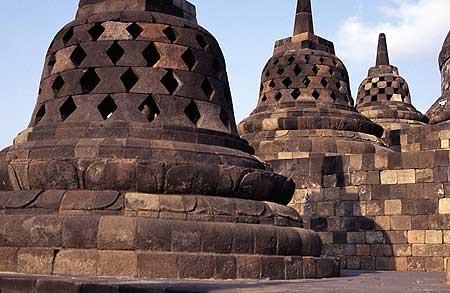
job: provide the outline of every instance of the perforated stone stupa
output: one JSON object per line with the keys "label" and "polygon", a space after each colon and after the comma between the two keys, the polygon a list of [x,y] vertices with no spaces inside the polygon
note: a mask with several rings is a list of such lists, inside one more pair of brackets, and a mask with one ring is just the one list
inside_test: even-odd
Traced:
{"label": "perforated stone stupa", "polygon": [[408,84],[405,79],[400,76],[397,67],[390,65],[386,39],[385,34],[380,34],[377,53],[376,65],[369,69],[368,77],[364,79],[359,88],[357,102],[357,109],[364,115],[373,121],[383,126],[384,130],[392,130],[406,128],[416,125],[424,125],[428,122],[428,118],[415,109],[411,101],[411,95]]}
{"label": "perforated stone stupa", "polygon": [[17,136],[13,145],[1,152],[0,161],[1,190],[0,197],[0,271],[47,275],[128,277],[133,278],[256,279],[263,278],[280,279],[319,278],[339,275],[339,264],[332,258],[319,258],[322,245],[317,233],[302,228],[302,220],[294,210],[282,205],[290,202],[294,189],[293,180],[275,173],[264,163],[254,156],[252,148],[238,136],[224,59],[218,43],[211,34],[197,24],[195,7],[185,0],[138,0],[130,1],[108,0],[81,0],[76,19],[58,32],[48,51],[36,105],[29,127]]}
{"label": "perforated stone stupa", "polygon": [[276,42],[273,56],[267,63],[262,74],[261,89],[257,107],[250,116],[239,124],[239,132],[255,149],[258,156],[267,161],[290,157],[303,157],[311,153],[335,154],[340,153],[372,153],[387,150],[379,138],[383,133],[383,128],[365,117],[356,111],[350,90],[348,73],[342,61],[336,56],[333,43],[314,34],[310,0],[299,0],[297,6],[296,18],[293,36]]}

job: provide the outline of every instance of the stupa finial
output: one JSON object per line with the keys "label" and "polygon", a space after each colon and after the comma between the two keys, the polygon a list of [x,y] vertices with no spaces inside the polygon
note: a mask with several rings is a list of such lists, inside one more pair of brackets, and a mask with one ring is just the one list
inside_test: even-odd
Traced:
{"label": "stupa finial", "polygon": [[378,44],[377,55],[376,66],[385,65],[390,65],[386,39],[386,35],[383,33],[382,32],[379,36],[379,40]]}
{"label": "stupa finial", "polygon": [[295,35],[307,32],[314,34],[313,19],[312,17],[311,0],[298,0],[296,14],[295,24],[294,31],[294,35]]}

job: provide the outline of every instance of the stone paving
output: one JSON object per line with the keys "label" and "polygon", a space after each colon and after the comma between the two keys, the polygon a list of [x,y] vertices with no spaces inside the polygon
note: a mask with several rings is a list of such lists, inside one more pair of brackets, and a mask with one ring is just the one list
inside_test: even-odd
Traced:
{"label": "stone paving", "polygon": [[169,292],[173,293],[180,292],[212,292],[216,293],[223,292],[259,292],[263,293],[278,292],[406,292],[450,292],[450,286],[444,285],[444,273],[392,272],[376,272],[344,271],[341,278],[314,280],[290,281],[201,281],[154,281],[136,282],[89,278],[85,279],[54,277],[35,277],[15,275],[0,275],[0,292],[78,292],[82,293],[99,292],[151,292]]}

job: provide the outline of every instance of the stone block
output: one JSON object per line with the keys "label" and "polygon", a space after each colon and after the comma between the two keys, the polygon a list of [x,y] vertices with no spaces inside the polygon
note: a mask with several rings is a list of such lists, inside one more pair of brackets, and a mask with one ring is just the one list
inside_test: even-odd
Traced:
{"label": "stone block", "polygon": [[375,228],[377,230],[381,230],[386,231],[390,230],[391,226],[391,217],[389,216],[376,216],[374,221],[376,225]]}
{"label": "stone block", "polygon": [[356,245],[356,255],[359,256],[370,256],[370,252],[371,250],[370,245],[366,245],[368,244],[364,245]]}
{"label": "stone block", "polygon": [[425,230],[410,230],[412,231],[408,231],[408,243],[413,244],[425,244]]}
{"label": "stone block", "polygon": [[286,269],[286,279],[289,280],[295,280],[302,279],[304,275],[303,268],[303,258],[301,257],[296,257],[292,256],[294,257],[286,257],[285,267]]}
{"label": "stone block", "polygon": [[404,244],[408,243],[408,238],[407,231],[386,231],[385,230],[384,235],[385,233],[386,243],[397,244]]}
{"label": "stone block", "polygon": [[112,250],[135,249],[136,224],[136,220],[134,218],[115,216],[105,216],[100,219],[98,231],[98,248],[106,250]]}
{"label": "stone block", "polygon": [[178,256],[174,254],[168,254],[146,253],[139,253],[138,256],[138,274],[139,278],[144,278],[157,279],[161,278],[178,279]]}
{"label": "stone block", "polygon": [[449,257],[446,261],[446,283],[450,285],[450,259]]}
{"label": "stone block", "polygon": [[450,198],[443,198],[439,200],[439,214],[450,214]]}
{"label": "stone block", "polygon": [[408,264],[407,257],[395,257],[392,263],[392,265],[391,270],[400,271],[407,271],[408,267]]}
{"label": "stone block", "polygon": [[346,243],[353,244],[364,244],[366,240],[365,237],[365,233],[363,232],[347,232],[346,235],[347,239]]}
{"label": "stone block", "polygon": [[405,257],[412,256],[412,246],[407,244],[395,244],[393,245],[392,246],[392,251],[394,256],[399,257]]}
{"label": "stone block", "polygon": [[391,229],[394,230],[410,230],[411,228],[411,216],[392,216],[391,219]]}
{"label": "stone block", "polygon": [[97,272],[97,251],[89,250],[63,250],[56,255],[54,273],[58,275],[75,276],[95,276]]}
{"label": "stone block", "polygon": [[426,233],[426,243],[429,244],[442,244],[443,242],[443,235],[442,231],[438,230],[427,230]]}
{"label": "stone block", "polygon": [[408,257],[407,260],[407,270],[410,271],[416,271],[425,272],[426,270],[426,258],[422,257]]}
{"label": "stone block", "polygon": [[214,279],[223,279],[221,280],[236,279],[237,277],[237,263],[236,258],[237,257],[233,256],[223,255],[225,256],[215,256],[214,259]]}
{"label": "stone block", "polygon": [[270,256],[265,256],[261,257],[261,279],[283,280],[285,279],[285,272],[286,270],[285,265],[285,261],[284,257]]}
{"label": "stone block", "polygon": [[442,272],[444,269],[444,258],[442,257],[428,257],[430,258],[426,258],[426,271],[429,272]]}
{"label": "stone block", "polygon": [[18,259],[17,270],[19,273],[30,274],[34,274],[51,275],[53,271],[53,263],[54,259],[55,251],[51,249],[29,248],[24,248],[19,250],[18,255]]}
{"label": "stone block", "polygon": [[17,248],[9,248],[5,247],[0,249],[0,272],[16,272],[17,270],[18,254],[19,249]]}
{"label": "stone block", "polygon": [[261,258],[257,256],[252,256],[238,255],[237,258],[237,274],[239,279],[260,279],[261,277]]}
{"label": "stone block", "polygon": [[56,217],[46,216],[35,217],[31,226],[30,237],[30,245],[37,247],[61,247],[61,226],[62,226],[60,218]]}
{"label": "stone block", "polygon": [[183,279],[210,279],[214,277],[214,256],[206,255],[197,255],[193,254],[191,255],[180,255],[178,260],[179,272],[179,277]]}
{"label": "stone block", "polygon": [[139,218],[137,221],[137,248],[141,250],[160,251],[171,251],[171,247],[172,231],[171,222],[166,220],[148,219],[143,218]]}
{"label": "stone block", "polygon": [[398,180],[398,184],[412,184],[416,183],[415,172],[415,170],[413,169],[409,169],[405,170],[398,170],[397,176]]}
{"label": "stone block", "polygon": [[398,171],[396,170],[383,170],[385,171],[381,171],[380,174],[381,184],[393,185],[398,183]]}
{"label": "stone block", "polygon": [[450,231],[446,230],[448,231],[443,231],[443,240],[445,244],[450,244]]}
{"label": "stone block", "polygon": [[431,255],[431,245],[427,244],[413,244],[412,247],[412,254],[413,256],[430,257]]}
{"label": "stone block", "polygon": [[384,207],[385,215],[401,215],[402,213],[402,201],[400,200],[386,200],[384,204]]}
{"label": "stone block", "polygon": [[419,183],[432,183],[433,181],[434,176],[433,169],[417,169],[416,172],[416,182]]}
{"label": "stone block", "polygon": [[315,258],[311,257],[304,257],[303,260],[303,264],[304,278],[306,279],[310,279],[317,278],[317,261]]}
{"label": "stone block", "polygon": [[97,236],[99,220],[99,217],[93,216],[89,216],[85,217],[81,216],[68,216],[64,218],[62,226],[62,243],[63,247],[70,248],[97,248]]}
{"label": "stone block", "polygon": [[120,277],[125,277],[132,278],[137,277],[137,256],[134,251],[130,252],[126,251],[99,251],[98,255],[97,276]]}

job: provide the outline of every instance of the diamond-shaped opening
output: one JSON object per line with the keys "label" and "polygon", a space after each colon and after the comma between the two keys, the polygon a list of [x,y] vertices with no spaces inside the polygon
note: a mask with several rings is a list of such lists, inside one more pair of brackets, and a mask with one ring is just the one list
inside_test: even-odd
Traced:
{"label": "diamond-shaped opening", "polygon": [[329,68],[330,77],[331,76],[335,75],[334,74],[334,70],[331,68]]}
{"label": "diamond-shaped opening", "polygon": [[284,69],[283,68],[279,68],[277,71],[278,74],[281,75],[284,73]]}
{"label": "diamond-shaped opening", "polygon": [[325,88],[328,86],[328,83],[325,78],[322,78],[321,81],[322,86]]}
{"label": "diamond-shaped opening", "polygon": [[151,122],[153,121],[159,116],[160,112],[159,108],[153,99],[151,95],[149,95],[141,104],[139,107],[139,111],[143,114],[148,121]]}
{"label": "diamond-shaped opening", "polygon": [[143,57],[145,58],[147,62],[147,66],[153,67],[160,59],[161,56],[160,55],[157,49],[153,43],[150,44],[150,45],[146,47],[142,53]]}
{"label": "diamond-shaped opening", "polygon": [[117,109],[117,106],[113,99],[112,100],[111,96],[108,96],[99,104],[98,109],[104,121],[110,118]]}
{"label": "diamond-shaped opening", "polygon": [[279,59],[275,59],[273,62],[274,65],[277,65],[279,63]]}
{"label": "diamond-shaped opening", "polygon": [[52,89],[53,89],[55,95],[57,95],[60,89],[64,86],[65,82],[63,78],[60,76],[58,76],[54,81],[52,85]]}
{"label": "diamond-shaped opening", "polygon": [[214,89],[208,79],[209,78],[205,78],[205,79],[201,86],[204,92],[207,97],[211,98],[212,94],[213,96]]}
{"label": "diamond-shaped opening", "polygon": [[198,44],[199,44],[201,48],[205,49],[208,45],[203,36],[199,34],[196,36],[196,40]]}
{"label": "diamond-shaped opening", "polygon": [[267,70],[265,74],[266,77],[269,77],[270,75],[270,70]]}
{"label": "diamond-shaped opening", "polygon": [[392,87],[392,82],[387,82],[387,87]]}
{"label": "diamond-shaped opening", "polygon": [[311,82],[308,77],[306,77],[303,79],[303,83],[307,88],[309,86]]}
{"label": "diamond-shaped opening", "polygon": [[385,88],[379,88],[379,93],[381,94],[385,94]]}
{"label": "diamond-shaped opening", "polygon": [[72,97],[69,97],[60,108],[60,116],[63,121],[65,121],[77,108],[77,107]]}
{"label": "diamond-shaped opening", "polygon": [[73,28],[71,27],[64,35],[62,38],[64,45],[68,45],[66,44],[72,39],[74,32],[73,33]]}
{"label": "diamond-shaped opening", "polygon": [[299,89],[294,89],[291,93],[291,95],[295,101],[297,99],[301,96],[301,93]]}
{"label": "diamond-shaped opening", "polygon": [[332,62],[336,67],[338,64],[338,62],[334,59],[333,58]]}
{"label": "diamond-shaped opening", "polygon": [[365,96],[370,96],[370,90],[366,90],[365,92]]}
{"label": "diamond-shaped opening", "polygon": [[85,52],[82,48],[82,47],[78,45],[74,50],[71,55],[70,58],[73,64],[78,67],[83,61],[87,56]]}
{"label": "diamond-shaped opening", "polygon": [[318,91],[314,90],[312,94],[312,95],[316,100],[320,97],[320,93]]}
{"label": "diamond-shaped opening", "polygon": [[274,88],[275,87],[275,83],[272,79],[271,82],[270,81],[269,86],[270,88]]}
{"label": "diamond-shaped opening", "polygon": [[56,58],[55,54],[51,54],[51,55],[47,64],[48,66],[48,73],[50,74],[53,68],[53,67],[56,63]]}
{"label": "diamond-shaped opening", "polygon": [[287,88],[292,84],[292,80],[289,78],[287,78],[282,81],[283,85]]}
{"label": "diamond-shaped opening", "polygon": [[282,95],[279,91],[274,97],[276,101],[279,101],[282,97]]}
{"label": "diamond-shaped opening", "polygon": [[379,81],[385,81],[385,77],[379,77]]}
{"label": "diamond-shaped opening", "polygon": [[330,96],[333,100],[334,101],[338,100],[337,99],[336,95],[333,91]]}
{"label": "diamond-shaped opening", "polygon": [[201,117],[201,115],[199,111],[197,106],[193,100],[191,100],[191,101],[187,107],[186,106],[185,113],[186,115],[189,119],[194,125],[198,125],[197,124]]}
{"label": "diamond-shaped opening", "polygon": [[262,83],[260,86],[260,93],[264,88],[263,84]]}
{"label": "diamond-shaped opening", "polygon": [[373,95],[372,97],[371,95],[371,100],[372,102],[376,102],[377,100],[377,95]]}
{"label": "diamond-shaped opening", "polygon": [[40,122],[44,117],[46,113],[46,110],[45,105],[42,105],[39,109],[35,116],[35,124]]}
{"label": "diamond-shaped opening", "polygon": [[295,61],[295,57],[294,56],[290,56],[288,59],[289,64],[291,64]]}
{"label": "diamond-shaped opening", "polygon": [[117,41],[114,41],[114,42],[111,46],[106,52],[106,53],[114,65],[122,58],[125,52],[123,48],[119,45]]}
{"label": "diamond-shaped opening", "polygon": [[165,28],[163,31],[163,32],[171,43],[175,42],[177,38],[177,36],[175,32],[172,28],[172,27],[168,26],[170,27]]}
{"label": "diamond-shaped opening", "polygon": [[80,82],[83,94],[87,94],[93,91],[98,84],[99,84],[100,80],[98,76],[93,68],[89,68],[83,75],[80,80]]}
{"label": "diamond-shaped opening", "polygon": [[298,66],[300,65],[296,65],[293,71],[295,72],[293,73],[297,76],[300,75],[300,74],[302,71],[300,67]]}
{"label": "diamond-shaped opening", "polygon": [[267,96],[265,95],[264,95],[261,100],[263,102],[265,102],[267,100]]}
{"label": "diamond-shaped opening", "polygon": [[134,23],[133,23],[129,25],[126,30],[128,31],[135,41],[139,36],[140,36],[143,31],[143,30],[138,24]]}
{"label": "diamond-shaped opening", "polygon": [[321,65],[322,64],[324,64],[322,63],[326,60],[322,57],[321,56],[319,60]]}
{"label": "diamond-shaped opening", "polygon": [[220,118],[220,119],[227,129],[230,129],[230,120],[228,115],[226,111],[222,108],[219,116]]}
{"label": "diamond-shaped opening", "polygon": [[176,90],[178,88],[179,84],[174,75],[172,71],[173,70],[168,70],[166,74],[161,80],[161,82],[167,90],[168,90],[169,94],[173,94]]}
{"label": "diamond-shaped opening", "polygon": [[181,57],[185,64],[188,66],[189,70],[192,70],[196,63],[196,61],[195,57],[192,52],[191,49],[188,48],[183,54]]}
{"label": "diamond-shaped opening", "polygon": [[98,40],[105,30],[105,29],[100,23],[96,23],[91,29],[89,29],[88,33],[89,33],[92,39],[92,41],[96,41]]}
{"label": "diamond-shaped opening", "polygon": [[342,82],[338,81],[336,83],[336,87],[339,91],[341,88],[341,83]]}
{"label": "diamond-shaped opening", "polygon": [[317,66],[313,66],[312,70],[316,76],[319,72],[319,68]]}
{"label": "diamond-shaped opening", "polygon": [[135,86],[139,79],[130,67],[120,78],[127,91],[129,91]]}

